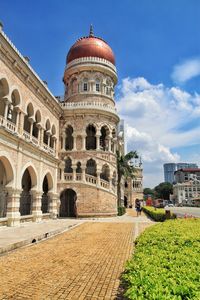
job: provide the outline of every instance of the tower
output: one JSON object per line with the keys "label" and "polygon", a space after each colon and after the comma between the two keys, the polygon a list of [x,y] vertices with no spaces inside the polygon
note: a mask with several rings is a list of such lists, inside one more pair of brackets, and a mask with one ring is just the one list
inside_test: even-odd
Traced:
{"label": "tower", "polygon": [[61,161],[58,183],[58,187],[61,202],[60,209],[61,216],[109,216],[117,214],[117,193],[116,184],[117,178],[116,159],[117,137],[117,125],[119,121],[115,106],[114,97],[114,88],[117,82],[117,76],[115,64],[115,58],[112,50],[104,40],[94,35],[92,26],[91,25],[89,35],[78,39],[70,49],[67,55],[66,64],[63,80],[65,88],[64,102],[61,104],[63,109],[63,117],[60,123],[60,146],[59,157]]}

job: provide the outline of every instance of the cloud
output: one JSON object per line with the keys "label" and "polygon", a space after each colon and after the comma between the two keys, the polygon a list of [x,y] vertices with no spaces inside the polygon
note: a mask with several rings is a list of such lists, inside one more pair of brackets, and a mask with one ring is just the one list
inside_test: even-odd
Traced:
{"label": "cloud", "polygon": [[183,147],[196,144],[199,142],[197,137],[200,136],[200,95],[196,94],[191,94],[177,87],[166,87],[162,84],[153,85],[144,78],[125,78],[122,82],[120,91],[121,95],[117,103],[117,107],[121,117],[126,123],[126,137],[128,150],[136,150],[141,153],[144,164],[144,178],[145,186],[154,186],[163,180],[163,164],[167,162],[178,162],[181,158],[178,153],[174,153],[171,149],[178,147]]}
{"label": "cloud", "polygon": [[195,77],[200,75],[200,58],[194,58],[196,59],[191,59],[187,60],[180,64],[174,66],[174,68],[171,76],[174,82],[179,83],[183,83]]}

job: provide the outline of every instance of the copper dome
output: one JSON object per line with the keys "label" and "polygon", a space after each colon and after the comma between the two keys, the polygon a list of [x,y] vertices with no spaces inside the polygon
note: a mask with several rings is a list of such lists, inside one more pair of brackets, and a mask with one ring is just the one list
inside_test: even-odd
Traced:
{"label": "copper dome", "polygon": [[115,65],[115,59],[114,54],[112,50],[108,44],[102,39],[93,35],[93,32],[90,28],[90,35],[86,37],[83,37],[76,41],[76,42],[70,49],[68,53],[66,61],[68,65],[72,60],[84,57],[97,57],[105,59]]}

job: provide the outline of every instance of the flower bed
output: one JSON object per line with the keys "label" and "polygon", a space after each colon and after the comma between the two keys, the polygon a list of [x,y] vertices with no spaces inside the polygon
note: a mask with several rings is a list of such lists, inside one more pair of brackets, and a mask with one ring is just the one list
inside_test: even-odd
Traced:
{"label": "flower bed", "polygon": [[125,296],[129,299],[134,299],[141,300],[145,299],[152,300],[182,300],[191,299],[195,300],[200,299],[200,219],[179,219],[175,220],[169,220],[161,224],[158,224],[147,229],[136,241],[136,248],[132,259],[128,264],[123,278],[126,289]]}
{"label": "flower bed", "polygon": [[143,211],[153,219],[153,220],[162,222],[166,220],[166,214],[164,209],[160,208],[155,208],[151,206],[144,206],[143,209]]}

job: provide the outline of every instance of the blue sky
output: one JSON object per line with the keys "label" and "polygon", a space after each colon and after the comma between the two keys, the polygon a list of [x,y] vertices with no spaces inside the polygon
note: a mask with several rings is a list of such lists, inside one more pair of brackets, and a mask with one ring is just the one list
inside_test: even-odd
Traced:
{"label": "blue sky", "polygon": [[110,45],[115,53],[119,79],[119,83],[116,91],[117,97],[117,105],[120,115],[125,119],[128,131],[127,135],[128,149],[138,149],[144,160],[144,178],[145,186],[154,186],[163,180],[162,163],[173,161],[185,161],[200,162],[200,121],[200,45],[199,40],[200,16],[200,0],[194,0],[150,0],[98,1],[80,0],[72,1],[62,0],[28,1],[0,0],[0,19],[3,23],[5,32],[23,55],[30,56],[32,66],[43,80],[47,80],[50,90],[56,95],[63,94],[62,78],[65,65],[66,54],[71,45],[80,37],[88,34],[90,23],[93,23],[95,34],[104,38]]}

